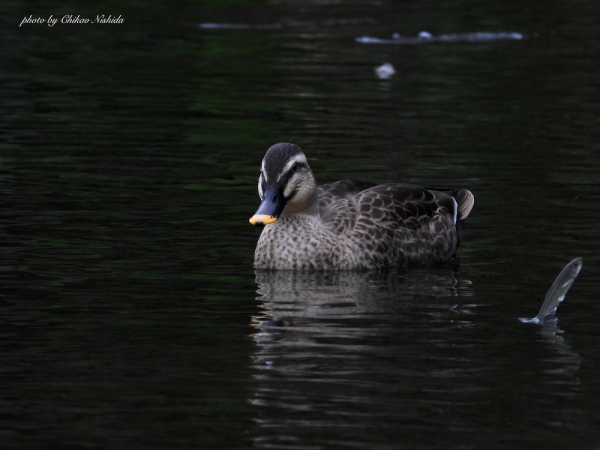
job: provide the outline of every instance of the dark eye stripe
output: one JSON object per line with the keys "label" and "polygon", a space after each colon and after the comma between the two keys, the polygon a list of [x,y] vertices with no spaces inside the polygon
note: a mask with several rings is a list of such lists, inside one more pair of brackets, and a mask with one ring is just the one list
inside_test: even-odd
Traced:
{"label": "dark eye stripe", "polygon": [[297,164],[293,166],[292,167],[288,172],[284,174],[280,181],[285,185],[287,184],[297,171],[299,166],[299,164]]}
{"label": "dark eye stripe", "polygon": [[299,162],[295,164],[294,164],[290,170],[289,169],[288,175],[290,176],[296,173],[301,168],[305,166],[303,163],[299,163]]}
{"label": "dark eye stripe", "polygon": [[[289,182],[299,170],[300,169],[307,166],[307,165],[301,162],[298,162],[292,166],[290,170],[282,177],[281,181],[284,186],[286,186]],[[291,194],[290,196],[286,197],[286,201],[294,197],[297,193],[298,189],[295,189]]]}

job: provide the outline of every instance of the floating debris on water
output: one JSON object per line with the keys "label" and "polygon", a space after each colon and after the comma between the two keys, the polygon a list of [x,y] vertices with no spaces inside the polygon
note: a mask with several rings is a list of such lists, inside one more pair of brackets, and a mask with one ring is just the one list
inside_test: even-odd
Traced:
{"label": "floating debris on water", "polygon": [[552,285],[547,294],[538,314],[533,318],[518,318],[522,323],[536,323],[536,324],[555,321],[555,316],[559,303],[563,301],[566,295],[582,268],[582,258],[580,257],[573,260],[565,266]]}
{"label": "floating debris on water", "polygon": [[385,63],[380,66],[374,69],[378,78],[383,79],[387,79],[393,76],[396,72],[395,68],[394,67],[391,63]]}
{"label": "floating debris on water", "polygon": [[486,32],[464,33],[443,34],[435,36],[426,31],[421,31],[417,37],[402,37],[397,33],[393,33],[393,39],[384,39],[366,36],[356,38],[356,42],[366,44],[402,44],[407,45],[434,42],[484,42],[496,40],[520,40],[526,38],[523,34],[515,32]]}

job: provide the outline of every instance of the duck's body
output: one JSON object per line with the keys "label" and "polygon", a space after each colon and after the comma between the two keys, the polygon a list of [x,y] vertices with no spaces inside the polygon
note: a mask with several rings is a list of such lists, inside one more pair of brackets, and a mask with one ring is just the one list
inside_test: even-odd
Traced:
{"label": "duck's body", "polygon": [[473,195],[465,189],[458,191],[425,189],[409,184],[394,184],[374,185],[370,183],[348,180],[317,187],[314,177],[300,148],[292,144],[282,143],[271,147],[263,160],[259,182],[259,192],[262,202],[251,223],[265,226],[256,247],[254,262],[255,268],[300,270],[309,269],[371,269],[396,266],[425,265],[429,266],[449,262],[454,256],[461,239],[460,225],[473,206]]}

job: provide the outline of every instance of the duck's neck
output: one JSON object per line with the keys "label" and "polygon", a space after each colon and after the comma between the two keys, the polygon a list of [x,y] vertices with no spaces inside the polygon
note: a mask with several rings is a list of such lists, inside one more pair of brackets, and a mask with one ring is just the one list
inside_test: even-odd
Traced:
{"label": "duck's neck", "polygon": [[308,206],[302,205],[305,207],[297,207],[300,205],[288,204],[282,214],[282,218],[287,218],[292,219],[297,216],[299,217],[304,216],[308,216],[320,219],[320,214],[318,196],[315,190],[315,195],[307,202]]}

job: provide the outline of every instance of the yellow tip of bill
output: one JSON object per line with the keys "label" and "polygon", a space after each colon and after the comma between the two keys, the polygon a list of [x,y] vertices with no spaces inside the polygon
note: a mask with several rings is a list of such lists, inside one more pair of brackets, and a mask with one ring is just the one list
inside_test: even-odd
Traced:
{"label": "yellow tip of bill", "polygon": [[277,221],[277,220],[278,219],[273,216],[261,214],[259,214],[252,216],[249,220],[250,224],[260,226],[271,224]]}

